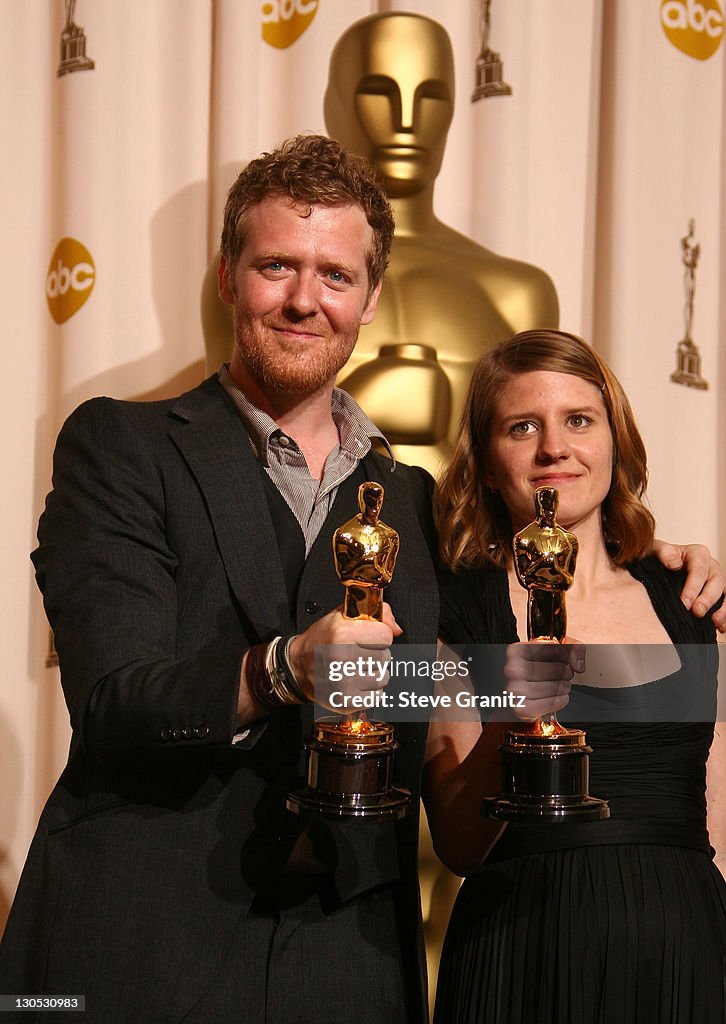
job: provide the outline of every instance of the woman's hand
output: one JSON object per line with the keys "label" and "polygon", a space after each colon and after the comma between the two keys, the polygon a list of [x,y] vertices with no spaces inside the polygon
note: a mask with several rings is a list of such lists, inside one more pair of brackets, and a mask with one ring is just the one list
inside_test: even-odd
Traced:
{"label": "woman's hand", "polygon": [[525,698],[524,707],[514,709],[518,717],[526,721],[531,721],[551,712],[560,710],[568,704],[571,684],[574,674],[583,672],[585,668],[585,646],[572,638],[566,638],[562,644],[534,641],[511,644],[507,649],[504,671],[504,675],[509,692]]}

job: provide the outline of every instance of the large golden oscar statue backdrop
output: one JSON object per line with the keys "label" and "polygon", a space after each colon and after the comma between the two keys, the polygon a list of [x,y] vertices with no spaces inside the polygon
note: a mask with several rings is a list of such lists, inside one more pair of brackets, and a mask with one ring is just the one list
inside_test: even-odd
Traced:
{"label": "large golden oscar statue backdrop", "polygon": [[[380,172],[395,213],[396,234],[375,321],[361,330],[358,346],[339,380],[392,442],[397,457],[437,473],[451,452],[473,366],[486,348],[523,329],[558,326],[558,305],[554,286],[544,270],[494,253],[438,220],[433,207],[435,181],[441,168],[455,100],[454,59],[449,35],[437,21],[407,11],[373,15],[351,25],[332,50],[324,106],[327,131],[350,150],[366,156]],[[233,336],[229,308],[216,297],[216,256],[205,278],[202,303],[208,371],[229,357]]]}

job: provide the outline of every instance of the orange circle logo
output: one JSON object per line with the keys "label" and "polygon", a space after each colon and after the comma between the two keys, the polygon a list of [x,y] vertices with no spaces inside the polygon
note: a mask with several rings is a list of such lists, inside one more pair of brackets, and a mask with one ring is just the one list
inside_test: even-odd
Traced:
{"label": "orange circle logo", "polygon": [[287,48],[295,42],[304,32],[312,21],[318,8],[318,0],[265,0],[262,4],[262,38],[270,45],[279,49]]}
{"label": "orange circle logo", "polygon": [[660,14],[662,27],[670,42],[684,53],[698,60],[706,60],[715,54],[719,47],[724,33],[724,13],[719,0],[662,0]]}
{"label": "orange circle logo", "polygon": [[70,318],[88,299],[95,283],[95,267],[90,253],[82,243],[75,239],[67,237],[61,240],[56,247],[51,258],[46,279],[46,297],[50,313],[56,323],[61,324]]}

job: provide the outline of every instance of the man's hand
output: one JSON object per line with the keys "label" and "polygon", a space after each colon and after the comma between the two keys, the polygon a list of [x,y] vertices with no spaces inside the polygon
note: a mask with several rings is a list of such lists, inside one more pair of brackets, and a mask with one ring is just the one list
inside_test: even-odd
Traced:
{"label": "man's hand", "polygon": [[[682,603],[698,618],[704,617],[712,606],[718,602],[726,590],[726,577],[718,561],[713,558],[707,546],[694,544],[684,545],[677,545],[655,539],[652,552],[667,568],[676,570],[682,568],[686,569],[687,575],[681,595]],[[712,620],[716,628],[722,633],[726,633],[726,601],[713,613]]]}
{"label": "man's hand", "polygon": [[571,681],[575,673],[583,673],[585,666],[585,647],[580,643],[569,638],[562,644],[533,641],[512,644],[507,648],[504,675],[509,691],[516,695],[525,697],[525,707],[516,710],[517,716],[526,721],[531,721],[547,713],[559,711],[568,704]]}
{"label": "man's hand", "polygon": [[[390,648],[394,638],[401,635],[402,630],[396,621],[389,604],[383,603],[383,621],[345,618],[340,608],[327,614],[294,639],[290,646],[289,660],[299,685],[308,698],[318,704],[340,712],[343,698],[364,697],[376,690],[383,690],[389,682],[388,665],[391,657]],[[340,671],[341,660],[362,667],[353,674]],[[328,700],[332,692],[342,693],[344,697],[337,697],[334,705]],[[346,710],[356,710],[349,703]],[[332,648],[321,652],[320,648]]]}

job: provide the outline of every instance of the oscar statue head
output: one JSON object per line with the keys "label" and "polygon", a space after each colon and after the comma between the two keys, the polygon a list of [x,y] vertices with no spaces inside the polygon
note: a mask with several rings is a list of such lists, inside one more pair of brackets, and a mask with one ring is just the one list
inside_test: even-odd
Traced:
{"label": "oscar statue head", "polygon": [[440,170],[454,105],[454,63],[451,43],[445,29],[435,20],[409,12],[388,12],[367,17],[355,22],[339,39],[331,55],[329,79],[324,102],[325,121],[329,133],[347,148],[368,158],[379,171],[389,197],[412,195],[431,185]]}

